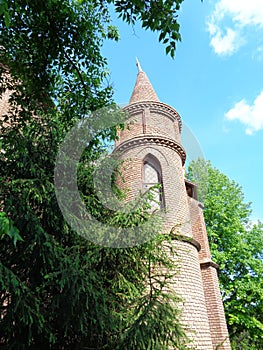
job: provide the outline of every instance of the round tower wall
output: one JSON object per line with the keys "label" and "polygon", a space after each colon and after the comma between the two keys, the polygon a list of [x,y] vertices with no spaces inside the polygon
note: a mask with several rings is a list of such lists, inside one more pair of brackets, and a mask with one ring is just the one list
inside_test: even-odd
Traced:
{"label": "round tower wall", "polygon": [[161,169],[161,176],[162,190],[164,198],[166,223],[165,221],[165,231],[170,232],[173,228],[174,232],[189,237],[193,237],[191,228],[187,194],[186,192],[184,180],[184,172],[182,166],[182,160],[179,154],[172,149],[156,144],[153,145],[149,144],[144,145],[133,146],[120,155],[120,158],[124,161],[121,170],[122,176],[125,181],[118,180],[118,184],[126,191],[126,200],[129,201],[136,198],[139,194],[143,192],[143,166],[145,157],[150,155],[155,157],[159,161]]}
{"label": "round tower wall", "polygon": [[161,169],[161,173],[164,197],[166,216],[163,232],[166,233],[170,232],[172,228],[175,228],[174,233],[179,235],[186,236],[183,240],[177,239],[173,240],[173,245],[175,249],[175,253],[172,257],[178,269],[173,282],[175,286],[176,293],[182,298],[182,324],[185,325],[187,333],[189,337],[198,350],[213,350],[207,313],[198,253],[196,246],[190,242],[186,242],[186,237],[193,238],[190,222],[188,199],[184,182],[184,174],[181,157],[174,150],[155,144],[139,144],[125,150],[120,156],[123,160],[122,175],[126,182],[121,182],[121,187],[127,189],[127,201],[134,199],[143,191],[143,164],[145,159],[150,155],[158,159]]}
{"label": "round tower wall", "polygon": [[[166,218],[163,229],[164,233],[173,233],[171,245],[175,248],[173,254],[171,251],[171,258],[175,260],[178,270],[173,280],[175,292],[182,297],[182,321],[186,328],[188,336],[193,340],[193,348],[200,350],[211,350],[224,340],[215,326],[219,328],[218,318],[214,318],[216,304],[214,300],[220,299],[220,292],[212,292],[214,283],[219,290],[218,281],[211,280],[217,272],[210,273],[208,277],[205,268],[200,269],[200,257],[204,254],[198,252],[203,246],[203,241],[197,242],[201,236],[195,233],[196,226],[195,218],[185,187],[184,172],[185,152],[180,143],[180,134],[182,126],[180,115],[170,106],[160,102],[146,75],[141,69],[138,62],[138,75],[129,105],[123,109],[129,113],[129,128],[118,133],[119,139],[116,143],[115,151],[123,161],[122,174],[124,181],[118,180],[120,187],[127,189],[127,201],[134,199],[142,192],[150,187],[152,183],[162,183],[163,197],[161,202]],[[224,349],[230,349],[229,343]],[[222,313],[223,307],[217,313]],[[191,220],[195,219],[191,226]]]}
{"label": "round tower wall", "polygon": [[120,187],[126,189],[127,201],[134,199],[144,191],[144,162],[151,158],[158,161],[162,187],[165,216],[165,222],[163,228],[163,233],[173,232],[176,236],[172,243],[175,248],[175,253],[172,257],[178,267],[178,272],[173,280],[177,294],[183,298],[182,313],[182,322],[187,329],[187,334],[193,341],[193,345],[199,350],[213,350],[207,313],[198,253],[198,245],[194,240],[191,224],[188,197],[185,185],[183,164],[185,159],[185,154],[180,144],[180,135],[181,121],[177,112],[168,106],[160,103],[139,103],[125,107],[130,114],[130,120],[129,128],[119,133],[119,139],[116,143],[116,154],[119,150],[119,156],[124,162],[121,170],[124,181],[118,180]]}
{"label": "round tower wall", "polygon": [[183,241],[175,241],[174,244],[176,252],[175,258],[175,264],[178,264],[178,272],[175,276],[174,283],[176,292],[182,299],[182,322],[186,327],[186,331],[189,337],[193,342],[194,348],[198,350],[213,350],[213,346],[211,336],[204,293],[202,278],[199,261],[198,252],[195,246]]}
{"label": "round tower wall", "polygon": [[180,142],[180,135],[178,121],[168,117],[167,115],[158,114],[157,112],[151,111],[149,110],[146,120],[146,132],[147,134],[151,134],[162,135],[177,141],[178,142]]}
{"label": "round tower wall", "polygon": [[115,147],[116,147],[120,144],[125,141],[144,134],[144,132],[143,111],[136,111],[138,112],[134,114],[126,121],[126,125],[124,130],[119,130],[117,134],[118,135],[118,139],[115,143]]}
{"label": "round tower wall", "polygon": [[116,142],[116,146],[125,141],[141,135],[151,135],[162,136],[173,140],[180,143],[180,134],[181,120],[179,115],[176,111],[161,103],[149,103],[139,104],[130,105],[124,108],[124,110],[129,112],[130,116],[126,123],[127,127],[123,130],[119,130],[118,135],[118,139]]}

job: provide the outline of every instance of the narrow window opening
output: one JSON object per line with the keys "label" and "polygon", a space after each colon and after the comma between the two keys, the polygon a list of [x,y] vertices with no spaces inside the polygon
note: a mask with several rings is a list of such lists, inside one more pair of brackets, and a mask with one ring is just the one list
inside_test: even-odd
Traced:
{"label": "narrow window opening", "polygon": [[155,189],[154,190],[153,195],[154,197],[150,204],[151,204],[151,209],[153,210],[160,209],[164,207],[164,198],[162,189],[162,185],[161,170],[159,162],[155,158],[151,157],[148,156],[144,161],[143,166],[143,191],[145,192],[155,185],[160,185],[160,187]]}

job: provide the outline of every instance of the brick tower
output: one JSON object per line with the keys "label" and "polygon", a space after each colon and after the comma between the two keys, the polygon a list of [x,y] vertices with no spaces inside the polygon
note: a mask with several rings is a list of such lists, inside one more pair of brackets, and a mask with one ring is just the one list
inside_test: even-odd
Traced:
{"label": "brick tower", "polygon": [[219,288],[216,264],[212,262],[201,204],[197,199],[195,185],[185,179],[183,166],[186,158],[185,152],[181,144],[180,139],[182,124],[180,116],[172,107],[160,102],[149,80],[137,61],[138,75],[129,104],[123,109],[129,113],[131,123],[128,129],[120,132],[119,139],[116,143],[115,151],[120,151],[126,164],[123,174],[125,185],[129,190],[127,200],[135,198],[140,192],[155,184],[160,183],[163,189],[157,194],[161,207],[165,207],[166,215],[166,220],[164,232],[169,232],[176,229],[176,233],[179,239],[173,241],[178,253],[177,259],[180,267],[175,283],[176,292],[184,299],[182,321],[187,327],[189,336],[198,350],[231,349],[229,341],[222,300]]}

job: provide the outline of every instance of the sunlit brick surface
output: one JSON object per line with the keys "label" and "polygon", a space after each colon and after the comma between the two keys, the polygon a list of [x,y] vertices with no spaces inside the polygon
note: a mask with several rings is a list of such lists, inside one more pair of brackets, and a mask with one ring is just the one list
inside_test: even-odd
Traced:
{"label": "sunlit brick surface", "polygon": [[[219,288],[216,266],[212,261],[209,246],[201,205],[197,200],[188,196],[185,186],[184,173],[184,152],[180,144],[181,119],[178,113],[172,108],[158,101],[157,97],[145,73],[139,72],[130,103],[125,109],[130,115],[130,129],[119,132],[119,139],[116,143],[116,150],[124,161],[122,171],[124,181],[118,180],[120,187],[126,188],[128,201],[134,199],[143,189],[143,171],[144,161],[149,154],[156,158],[160,164],[164,200],[166,211],[166,221],[162,232],[174,231],[182,238],[173,241],[177,253],[173,258],[179,266],[179,271],[174,282],[175,291],[184,299],[182,321],[186,328],[188,334],[197,350],[231,349],[228,336],[222,300]],[[153,175],[152,182],[156,180]]]}

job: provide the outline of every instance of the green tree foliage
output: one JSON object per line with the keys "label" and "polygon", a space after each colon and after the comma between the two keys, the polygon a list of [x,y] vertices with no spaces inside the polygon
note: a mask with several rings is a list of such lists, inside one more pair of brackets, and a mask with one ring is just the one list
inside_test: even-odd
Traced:
{"label": "green tree foliage", "polygon": [[159,41],[166,45],[166,53],[174,57],[176,48],[176,42],[181,40],[180,27],[178,20],[178,12],[183,1],[184,0],[170,0],[166,1],[160,0],[135,0],[131,1],[123,0],[120,1],[108,0],[109,3],[114,3],[116,11],[123,20],[130,24],[135,24],[136,21],[140,21],[143,28],[159,32]]}
{"label": "green tree foliage", "polygon": [[113,31],[109,29],[109,19],[106,8],[102,9],[92,1],[85,1],[81,2],[64,0],[34,1],[23,0],[18,2],[14,1],[6,1],[8,9],[8,27],[2,18],[0,23],[1,37],[0,43],[2,70],[7,70],[13,79],[6,79],[2,81],[2,91],[7,88],[15,90],[13,95],[14,103],[18,104],[24,111],[37,112],[42,111],[46,113],[52,108],[54,102],[59,110],[63,112],[63,117],[69,119],[85,115],[89,110],[93,110],[105,105],[105,101],[109,101],[112,93],[110,87],[101,85],[107,75],[106,60],[102,57],[100,50],[104,39],[112,36]]}
{"label": "green tree foliage", "polygon": [[[174,57],[176,48],[176,42],[181,40],[180,27],[178,20],[178,12],[180,9],[183,0],[135,0],[131,1],[123,0],[119,1],[113,0],[97,0],[93,2],[93,7],[103,11],[104,15],[108,15],[107,10],[107,4],[114,4],[115,10],[123,20],[130,24],[134,25],[136,21],[140,21],[143,28],[153,31],[159,32],[159,41],[166,45],[166,53]],[[0,6],[0,16],[2,13],[4,20],[4,24],[9,28],[12,17],[14,15],[12,2],[6,0],[2,0]],[[119,36],[114,26],[108,25],[107,36],[115,39]],[[88,2],[84,0],[78,0],[70,2],[70,6],[84,8]],[[47,1],[45,5],[37,5],[37,10],[41,7],[44,9],[42,15],[45,19],[45,8],[51,10],[53,5],[53,1]],[[64,8],[69,5],[67,1],[56,1],[59,10]],[[73,20],[69,16],[68,21]],[[28,2],[23,2],[28,6]],[[19,5],[14,8],[17,10]]]}
{"label": "green tree foliage", "polygon": [[194,181],[206,191],[200,191],[203,196],[205,221],[209,238],[212,257],[219,266],[219,277],[229,331],[233,349],[263,349],[263,229],[263,225],[259,222],[253,225],[250,221],[250,205],[245,202],[242,187],[215,168],[210,163],[203,160],[199,160],[190,164],[188,174],[190,179]]}
{"label": "green tree foliage", "polygon": [[[169,237],[157,235],[155,239],[134,248],[117,249],[101,247],[89,242],[72,231],[63,218],[56,200],[53,181],[55,161],[59,145],[67,132],[76,121],[88,117],[90,111],[112,104],[112,90],[106,82],[107,72],[106,60],[101,56],[101,47],[105,38],[118,39],[117,29],[111,25],[108,13],[108,4],[113,1],[29,0],[11,1],[3,0],[0,4],[0,60],[1,94],[10,93],[9,110],[0,122],[1,136],[0,169],[1,204],[0,229],[0,345],[2,349],[36,349],[156,349],[164,350],[169,348],[186,349],[187,340],[179,321],[179,311],[175,306],[178,300],[171,289],[170,284],[175,267],[163,246],[169,243]],[[135,226],[150,219],[144,204],[136,209],[135,215],[115,214],[104,208],[94,190],[93,181],[96,161],[105,151],[101,141],[115,139],[116,127],[103,129],[103,123],[99,135],[91,127],[89,133],[94,136],[86,149],[79,167],[79,187],[88,210],[104,223],[114,224],[117,228]],[[173,26],[162,28],[163,14],[154,7],[159,2],[129,2],[115,1],[116,10],[130,23],[136,20],[142,20],[143,26],[155,30],[162,30],[174,40],[177,28]],[[166,12],[177,2],[162,2]],[[149,9],[153,9],[161,24],[156,25]],[[148,227],[149,235],[157,232],[159,225]],[[116,113],[116,125],[123,122],[122,116]]]}
{"label": "green tree foliage", "polygon": [[0,212],[0,239],[3,239],[6,235],[11,239],[13,240],[14,246],[16,246],[17,241],[21,241],[23,240],[21,236],[20,237],[19,232],[16,227],[14,227],[12,220],[9,220],[4,212]]}

